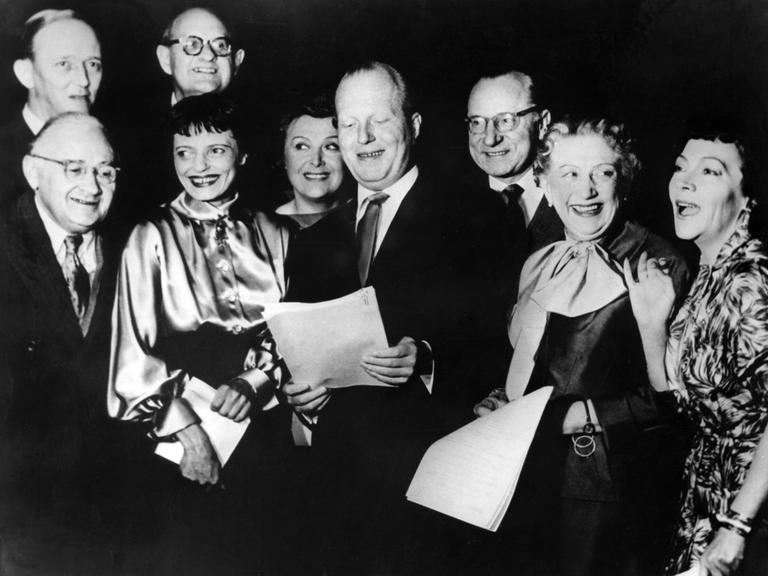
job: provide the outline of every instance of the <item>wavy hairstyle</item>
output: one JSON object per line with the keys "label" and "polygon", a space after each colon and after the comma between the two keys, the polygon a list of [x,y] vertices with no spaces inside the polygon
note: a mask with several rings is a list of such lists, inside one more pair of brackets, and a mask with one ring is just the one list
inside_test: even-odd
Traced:
{"label": "wavy hairstyle", "polygon": [[592,135],[601,137],[604,141],[617,155],[617,167],[619,175],[617,186],[622,198],[626,199],[634,178],[641,168],[641,164],[634,150],[634,141],[623,124],[615,123],[605,118],[567,116],[552,124],[539,142],[536,159],[534,165],[534,172],[537,178],[543,173],[549,170],[551,155],[558,140],[573,136],[587,136]]}

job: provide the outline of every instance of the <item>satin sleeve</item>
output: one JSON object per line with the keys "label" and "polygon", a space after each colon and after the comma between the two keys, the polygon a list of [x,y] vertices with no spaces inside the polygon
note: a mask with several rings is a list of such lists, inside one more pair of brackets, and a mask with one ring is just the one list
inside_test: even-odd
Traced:
{"label": "satin sleeve", "polygon": [[125,420],[152,421],[154,434],[158,437],[168,436],[200,420],[181,395],[187,376],[180,370],[170,370],[157,353],[158,340],[165,327],[160,325],[163,318],[161,282],[166,281],[162,273],[165,262],[163,247],[158,229],[150,222],[138,226],[131,235],[122,255],[112,319],[112,333],[108,393],[108,410],[112,417]]}

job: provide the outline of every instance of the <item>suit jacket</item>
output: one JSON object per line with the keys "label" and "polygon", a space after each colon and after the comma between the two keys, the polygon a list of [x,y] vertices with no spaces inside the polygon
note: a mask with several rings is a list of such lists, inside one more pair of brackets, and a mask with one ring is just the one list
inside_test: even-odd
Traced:
{"label": "suit jacket", "polygon": [[34,136],[20,113],[11,121],[0,127],[0,181],[4,182],[0,193],[0,208],[8,206],[29,188],[22,170],[22,160],[25,155]]}
{"label": "suit jacket", "polygon": [[19,490],[20,495],[38,499],[53,487],[71,486],[75,489],[94,480],[88,476],[102,464],[94,450],[98,442],[107,441],[106,384],[109,354],[109,318],[114,292],[115,270],[115,251],[106,238],[102,241],[103,261],[98,292],[88,333],[83,337],[73,309],[64,277],[36,208],[33,193],[29,191],[20,198],[0,220],[0,242],[4,248],[0,256],[0,396],[0,429],[3,451],[3,469],[9,482]]}

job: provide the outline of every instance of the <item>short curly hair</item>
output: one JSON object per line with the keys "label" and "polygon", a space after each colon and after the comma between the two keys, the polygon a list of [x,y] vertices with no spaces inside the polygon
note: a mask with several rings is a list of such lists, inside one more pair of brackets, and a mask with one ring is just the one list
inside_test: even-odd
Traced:
{"label": "short curly hair", "polygon": [[641,164],[634,150],[634,141],[623,124],[613,122],[605,118],[583,118],[567,116],[550,126],[540,141],[534,166],[534,173],[538,177],[549,169],[551,155],[558,140],[572,136],[582,136],[593,135],[601,137],[606,143],[617,155],[617,166],[619,175],[618,190],[624,198],[629,191],[634,178],[641,168]]}

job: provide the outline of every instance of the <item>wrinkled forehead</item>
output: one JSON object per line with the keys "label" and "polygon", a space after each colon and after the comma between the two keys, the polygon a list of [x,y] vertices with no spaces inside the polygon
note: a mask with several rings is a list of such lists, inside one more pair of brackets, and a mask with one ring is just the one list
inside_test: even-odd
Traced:
{"label": "wrinkled forehead", "polygon": [[496,78],[480,80],[471,91],[468,103],[468,115],[492,116],[502,112],[514,112],[522,110],[533,105],[529,88],[514,77],[504,76]]}
{"label": "wrinkled forehead", "polygon": [[190,35],[194,35],[207,40],[229,35],[229,32],[219,18],[207,10],[201,9],[191,9],[181,14],[175,19],[171,29],[171,35],[175,38],[185,37]]}
{"label": "wrinkled forehead", "polygon": [[113,149],[102,130],[98,126],[77,121],[67,121],[50,126],[38,139],[33,146],[32,151],[34,153],[62,159],[85,160],[93,163],[110,162],[114,159]]}
{"label": "wrinkled forehead", "polygon": [[101,53],[99,42],[93,29],[83,21],[71,18],[51,22],[40,29],[32,39],[32,51],[35,56],[65,56],[75,54],[100,57]]}

